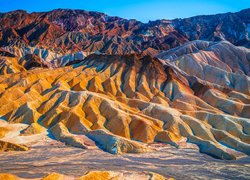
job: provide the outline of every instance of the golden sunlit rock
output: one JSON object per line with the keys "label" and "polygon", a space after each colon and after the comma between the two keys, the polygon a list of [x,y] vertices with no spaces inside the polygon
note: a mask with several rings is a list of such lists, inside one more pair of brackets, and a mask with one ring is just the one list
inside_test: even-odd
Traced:
{"label": "golden sunlit rock", "polygon": [[0,174],[0,179],[5,180],[16,180],[19,179],[15,176],[11,174],[3,173]]}
{"label": "golden sunlit rock", "polygon": [[[87,148],[81,135],[85,135],[97,143],[103,149],[113,154],[148,151],[146,146],[133,141],[139,141],[145,143],[161,142],[176,146],[186,138],[191,142],[198,145],[202,152],[224,159],[233,159],[237,158],[232,151],[228,152],[227,148],[231,148],[246,154],[250,154],[249,138],[248,105],[250,98],[248,93],[231,89],[226,90],[212,84],[208,84],[199,79],[191,78],[169,64],[164,64],[160,60],[146,56],[129,55],[123,56],[91,55],[75,66],[71,66],[55,69],[36,69],[16,74],[7,75],[0,77],[0,83],[2,88],[0,100],[0,108],[1,116],[13,123],[26,123],[31,125],[20,133],[24,135],[37,134],[44,132],[44,127],[48,129],[56,139],[74,147]],[[195,84],[190,87],[190,83]]]}
{"label": "golden sunlit rock", "polygon": [[25,151],[29,150],[29,148],[23,145],[16,144],[8,142],[7,142],[0,140],[0,151]]}

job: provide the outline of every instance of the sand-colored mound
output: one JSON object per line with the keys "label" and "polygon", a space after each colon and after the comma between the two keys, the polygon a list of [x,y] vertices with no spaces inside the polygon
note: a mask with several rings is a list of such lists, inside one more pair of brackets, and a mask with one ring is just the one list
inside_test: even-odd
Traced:
{"label": "sand-colored mound", "polygon": [[20,132],[22,136],[23,135],[25,136],[39,134],[45,132],[46,130],[45,128],[36,123],[33,123],[25,129]]}
{"label": "sand-colored mound", "polygon": [[[67,176],[62,174],[56,173],[51,173],[43,177],[36,178],[36,179],[47,180],[135,180],[139,179],[142,180],[158,180],[173,179],[171,178],[166,178],[159,174],[150,172],[131,172],[123,171],[119,172],[113,171],[91,171],[89,172],[88,172],[84,175],[80,177]],[[0,175],[0,179],[3,180],[29,180],[25,178],[20,178],[17,176],[11,174],[3,173],[1,174]]]}
{"label": "sand-colored mound", "polygon": [[[141,173],[136,173],[130,172],[132,173],[125,172],[121,172],[103,171],[93,171],[89,172],[85,175],[79,178],[78,180],[92,180],[96,179],[115,180],[127,180],[131,179],[152,180],[163,180],[167,179],[160,175],[155,173],[145,173],[147,172]],[[168,179],[170,179],[169,177]]]}
{"label": "sand-colored mound", "polygon": [[27,147],[29,147],[41,141],[43,141],[43,139],[47,137],[47,129],[42,127],[38,124],[33,124],[29,125],[21,123],[10,123],[0,119],[0,129],[5,129],[9,130],[5,133],[1,135],[3,135],[0,139],[2,141],[17,145],[21,145]]}
{"label": "sand-colored mound", "polygon": [[[191,76],[176,66],[167,61],[163,61],[149,56],[126,55],[122,56],[116,55],[98,55],[94,54],[87,57],[80,63],[65,67],[54,69],[36,69],[15,74],[0,76],[0,116],[13,123],[25,123],[31,125],[31,129],[37,124],[48,129],[54,136],[58,140],[75,147],[86,148],[85,140],[87,135],[108,152],[116,154],[128,152],[143,152],[144,148],[133,141],[145,143],[162,142],[177,146],[185,139],[199,146],[202,152],[224,159],[237,159],[239,153],[249,154],[249,139],[250,133],[249,112],[250,96],[247,83],[243,86],[243,80],[235,79],[235,88],[230,88],[203,80],[197,77]],[[237,76],[248,77],[245,75],[237,74]]]}
{"label": "sand-colored mound", "polygon": [[109,180],[113,179],[118,180],[120,176],[120,180],[121,178],[121,174],[116,172],[106,171],[92,171],[94,172],[89,172],[85,175],[79,178],[79,180],[88,180],[101,179],[105,179]]}
{"label": "sand-colored mound", "polygon": [[23,145],[16,144],[8,142],[7,142],[0,140],[0,151],[25,151],[29,150],[29,148]]}
{"label": "sand-colored mound", "polygon": [[66,143],[64,144],[70,145],[76,147],[85,149],[86,147],[82,141],[78,138],[69,133],[69,132],[65,126],[61,123],[59,123],[57,124],[50,129],[52,134],[53,134],[53,137],[54,135],[56,139],[60,141]]}
{"label": "sand-colored mound", "polygon": [[180,136],[168,131],[161,131],[163,132],[159,132],[155,137],[155,141],[158,142],[166,143],[172,145],[176,147],[179,147],[179,143],[183,141],[183,138]]}
{"label": "sand-colored mound", "polygon": [[56,173],[52,173],[42,178],[42,180],[65,180],[66,178],[61,174]]}
{"label": "sand-colored mound", "polygon": [[103,130],[95,130],[97,131],[92,131],[86,134],[89,138],[93,140],[98,144],[100,148],[104,149],[104,150],[113,154],[132,153],[140,153],[149,151],[150,149],[148,148],[144,145],[138,142],[127,140],[124,138],[117,136],[111,135],[113,134],[108,133]]}
{"label": "sand-colored mound", "polygon": [[2,138],[11,130],[9,128],[5,127],[0,127],[0,138]]}
{"label": "sand-colored mound", "polygon": [[17,176],[10,174],[5,173],[1,173],[0,175],[0,179],[3,180],[18,180],[19,178]]}

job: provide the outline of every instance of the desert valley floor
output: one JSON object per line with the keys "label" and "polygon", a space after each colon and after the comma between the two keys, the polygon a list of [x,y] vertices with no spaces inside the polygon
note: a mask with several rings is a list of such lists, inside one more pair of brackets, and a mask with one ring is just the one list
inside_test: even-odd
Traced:
{"label": "desert valley floor", "polygon": [[87,137],[82,137],[89,148],[85,149],[73,147],[67,145],[54,139],[54,137],[44,132],[40,134],[32,135],[20,136],[20,132],[29,126],[25,124],[10,124],[4,120],[0,120],[0,127],[9,127],[16,131],[11,131],[2,139],[11,142],[16,142],[28,145],[31,149],[27,151],[16,151],[0,153],[0,169],[1,173],[5,173],[12,174],[25,179],[40,179],[52,173],[64,174],[64,180],[72,180],[88,172],[97,171],[109,171],[121,173],[129,173],[129,179],[143,179],[142,172],[151,172],[163,175],[166,178],[171,178],[183,180],[188,179],[209,179],[213,178],[220,179],[238,179],[247,180],[250,176],[250,157],[243,154],[237,154],[241,158],[233,161],[217,159],[208,155],[200,153],[199,149],[196,145],[184,142],[181,143],[178,149],[170,145],[159,143],[152,143],[148,145],[151,151],[137,154],[126,154],[114,155],[101,150],[96,146],[94,142],[89,139],[84,139]]}
{"label": "desert valley floor", "polygon": [[18,152],[0,153],[0,164],[5,164],[0,168],[2,173],[3,172],[11,173],[23,178],[33,179],[42,177],[53,172],[64,174],[70,177],[79,177],[89,171],[93,171],[97,170],[102,171],[127,171],[131,172],[135,171],[140,172],[146,171],[158,173],[167,177],[173,177],[178,180],[193,179],[209,179],[213,178],[220,179],[238,179],[247,180],[250,176],[250,157],[245,157],[239,160],[233,161],[229,161],[216,159],[204,154],[199,153],[197,149],[193,146],[185,149],[177,149],[168,145],[158,144],[154,144],[156,151],[140,154],[135,154],[113,155],[97,149],[93,150],[85,150],[77,148],[72,148],[51,139],[45,138],[48,139],[35,145],[34,145],[31,151],[23,152]]}

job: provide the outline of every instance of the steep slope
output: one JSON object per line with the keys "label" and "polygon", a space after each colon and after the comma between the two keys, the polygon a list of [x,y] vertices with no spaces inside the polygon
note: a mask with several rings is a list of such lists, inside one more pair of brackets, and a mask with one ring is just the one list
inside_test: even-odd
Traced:
{"label": "steep slope", "polygon": [[[186,140],[199,146],[200,151],[222,159],[236,159],[239,152],[249,155],[250,151],[249,141],[250,137],[249,108],[250,101],[249,86],[249,79],[246,75],[238,74],[243,80],[239,78],[236,83],[244,84],[244,89],[237,86],[231,88],[206,81],[201,78],[189,75],[169,62],[148,56],[130,55],[99,55],[93,54],[86,58],[80,63],[56,69],[36,69],[8,75],[0,76],[0,116],[10,122],[31,124],[38,123],[51,131],[57,139],[61,140],[62,136],[58,136],[57,132],[64,133],[63,137],[70,138],[70,141],[77,142],[71,137],[85,135],[111,153],[128,152],[143,152],[147,143],[158,142],[168,143],[178,147],[180,142]],[[248,81],[245,84],[239,81]]]}
{"label": "steep slope", "polygon": [[250,9],[246,9],[236,13],[230,13],[202,16],[197,16],[189,18],[181,19],[176,19],[172,21],[172,23],[176,30],[186,36],[190,40],[199,40],[197,39],[204,40],[213,41],[226,40],[236,45],[240,45],[242,46],[249,47],[249,38],[250,28],[249,30],[250,22]]}
{"label": "steep slope", "polygon": [[186,41],[186,39],[177,32],[169,22],[156,25],[155,23],[145,24],[135,20],[128,20],[117,17],[110,17],[105,14],[96,12],[89,12],[81,10],[67,10],[59,9],[54,11],[39,13],[32,13],[30,14],[24,11],[16,11],[0,14],[0,26],[2,27],[0,30],[0,46],[9,46],[16,45],[20,47],[27,46],[34,46],[46,48],[59,52],[73,52],[82,51],[93,52],[97,50],[105,53],[114,54],[122,54],[137,53],[151,47],[155,49],[168,49]]}
{"label": "steep slope", "polygon": [[216,42],[197,41],[193,41],[186,44],[180,47],[164,52],[160,53],[157,57],[167,61],[179,68],[189,75],[194,76],[214,84],[217,84],[224,87],[249,94],[250,68],[250,50],[246,48],[241,47],[237,47],[226,41]]}

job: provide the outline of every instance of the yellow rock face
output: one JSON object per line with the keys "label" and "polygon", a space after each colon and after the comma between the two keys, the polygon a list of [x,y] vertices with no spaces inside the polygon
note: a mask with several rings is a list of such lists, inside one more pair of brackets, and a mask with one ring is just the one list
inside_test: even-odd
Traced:
{"label": "yellow rock face", "polygon": [[110,179],[115,180],[119,180],[119,173],[110,172],[106,171],[92,171],[94,172],[90,172],[83,176],[78,179],[81,180],[92,180],[99,179],[112,180]]}
{"label": "yellow rock face", "polygon": [[[236,89],[230,89],[207,82],[195,77],[188,76],[178,69],[167,63],[163,64],[160,60],[148,57],[142,57],[134,55],[115,56],[101,55],[91,55],[79,64],[55,69],[36,69],[8,75],[0,76],[0,116],[12,123],[24,123],[32,125],[23,132],[34,134],[41,132],[41,126],[47,128],[57,139],[69,145],[84,148],[84,143],[74,135],[85,135],[104,146],[106,151],[119,153],[134,152],[144,152],[145,144],[155,142],[168,143],[178,147],[178,143],[184,138],[200,147],[200,151],[223,159],[236,159],[235,150],[250,155],[250,149],[249,139],[250,135],[249,109],[250,99],[250,94]],[[99,135],[104,137],[105,141],[100,141]],[[97,134],[101,130],[106,133]]]}
{"label": "yellow rock face", "polygon": [[14,143],[7,142],[0,140],[0,151],[25,151],[29,150],[29,148],[23,145],[14,144]]}
{"label": "yellow rock face", "polygon": [[60,174],[56,173],[52,173],[42,178],[42,180],[64,180],[64,176]]}
{"label": "yellow rock face", "polygon": [[156,143],[157,142],[160,142],[170,144],[175,146],[178,147],[178,143],[180,142],[181,138],[181,136],[179,135],[177,135],[171,132],[165,131],[161,131],[163,132],[159,132],[155,138]]}
{"label": "yellow rock face", "polygon": [[[163,180],[168,179],[158,174],[149,172],[125,172],[107,171],[91,171],[80,177],[76,177],[68,176],[56,173],[52,173],[47,175],[44,177],[37,178],[37,179],[46,180],[128,180],[132,179],[137,180],[135,179],[146,180]],[[11,174],[6,174],[2,173],[4,174],[0,174],[0,179],[3,180],[25,180],[23,179]]]}
{"label": "yellow rock face", "polygon": [[36,123],[32,123],[32,124],[21,132],[21,134],[25,136],[26,134],[26,136],[29,135],[33,135],[42,133],[46,131],[46,129],[41,126],[40,125]]}
{"label": "yellow rock face", "polygon": [[4,127],[0,127],[0,138],[4,137],[10,130],[8,128]]}
{"label": "yellow rock face", "polygon": [[1,173],[3,174],[0,174],[0,179],[3,180],[15,180],[19,179],[15,176],[10,174]]}

